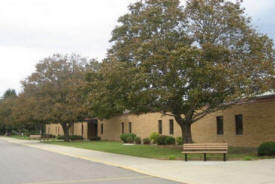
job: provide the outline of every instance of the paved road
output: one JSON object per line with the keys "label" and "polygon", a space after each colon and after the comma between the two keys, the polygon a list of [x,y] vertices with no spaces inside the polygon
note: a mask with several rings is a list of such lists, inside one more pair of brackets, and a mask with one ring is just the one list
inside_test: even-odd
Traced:
{"label": "paved road", "polygon": [[177,184],[174,182],[137,173],[131,171],[116,167],[106,165],[62,155],[29,147],[0,140],[0,184]]}

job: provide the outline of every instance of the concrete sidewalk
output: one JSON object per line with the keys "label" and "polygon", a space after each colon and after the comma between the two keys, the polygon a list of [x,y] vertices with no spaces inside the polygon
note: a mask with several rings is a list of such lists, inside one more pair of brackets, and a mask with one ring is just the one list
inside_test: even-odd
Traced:
{"label": "concrete sidewalk", "polygon": [[11,138],[1,137],[0,139],[3,140],[36,148],[61,154],[74,157],[88,160],[132,170],[140,173],[185,183],[192,184],[243,184],[247,183],[252,184],[275,184],[275,159],[251,161],[229,161],[225,162],[221,161],[210,161],[206,162],[200,161],[187,161],[189,162],[149,159],[101,152],[69,147],[41,143],[38,141],[34,141],[20,140]]}

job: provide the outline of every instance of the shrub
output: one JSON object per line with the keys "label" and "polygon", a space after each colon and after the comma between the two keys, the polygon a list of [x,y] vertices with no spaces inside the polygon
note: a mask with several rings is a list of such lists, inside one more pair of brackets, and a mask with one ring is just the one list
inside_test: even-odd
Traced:
{"label": "shrub", "polygon": [[19,135],[19,132],[15,130],[12,130],[10,133],[10,135]]}
{"label": "shrub", "polygon": [[127,139],[127,143],[133,143],[134,142],[134,138],[132,136],[128,136]]}
{"label": "shrub", "polygon": [[151,143],[150,138],[144,138],[143,140],[143,144],[150,144]]}
{"label": "shrub", "polygon": [[71,140],[83,140],[83,137],[81,136],[75,135],[73,135],[68,138]]}
{"label": "shrub", "polygon": [[127,143],[127,139],[128,135],[126,134],[121,134],[120,137],[121,141],[125,143],[126,141]]}
{"label": "shrub", "polygon": [[132,133],[123,133],[125,134],[121,134],[120,139],[121,139],[123,143],[128,143],[128,136],[129,137],[132,137],[130,138],[129,138],[130,142],[132,139],[132,143],[135,139],[136,135]]}
{"label": "shrub", "polygon": [[156,142],[157,142],[158,145],[172,145],[176,143],[174,142],[176,142],[174,137],[170,136],[169,136],[162,135],[158,137]]}
{"label": "shrub", "polygon": [[156,141],[158,145],[166,145],[166,137],[168,137],[164,135],[160,135],[157,139]]}
{"label": "shrub", "polygon": [[60,136],[55,137],[57,136],[50,134],[46,134],[42,135],[42,138],[58,138]]}
{"label": "shrub", "polygon": [[[69,135],[69,140],[73,140],[71,141],[76,140],[81,140],[84,138],[82,136],[74,135],[70,136]],[[65,136],[63,135],[61,136],[57,136],[57,139],[64,140],[65,138]],[[48,138],[50,138],[49,136]]]}
{"label": "shrub", "polygon": [[168,145],[174,145],[175,143],[175,138],[171,136],[166,136],[165,140],[165,144]]}
{"label": "shrub", "polygon": [[157,143],[157,139],[160,135],[158,134],[160,133],[154,132],[150,135],[150,139],[153,144],[156,144]]}
{"label": "shrub", "polygon": [[[57,136],[57,140],[58,139],[62,140],[65,139],[65,136],[63,135],[61,136]],[[49,136],[51,135],[46,135]],[[49,138],[49,137],[48,136],[48,138]]]}
{"label": "shrub", "polygon": [[141,138],[140,137],[136,137],[135,140],[136,145],[137,144],[141,144]]}
{"label": "shrub", "polygon": [[91,141],[97,141],[101,140],[101,137],[98,136],[90,138]]}
{"label": "shrub", "polygon": [[177,137],[176,140],[177,145],[183,145],[183,138],[181,137]]}
{"label": "shrub", "polygon": [[274,156],[275,154],[275,142],[264,142],[266,143],[263,143],[259,146],[258,151],[258,155],[261,156]]}

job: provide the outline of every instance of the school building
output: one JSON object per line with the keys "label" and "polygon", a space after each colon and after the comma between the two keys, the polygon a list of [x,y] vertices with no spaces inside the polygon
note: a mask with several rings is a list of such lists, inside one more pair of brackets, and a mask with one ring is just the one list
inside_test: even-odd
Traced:
{"label": "school building", "polygon": [[[202,143],[227,142],[229,146],[242,147],[256,147],[260,144],[267,141],[275,141],[275,95],[267,95],[265,96],[257,97],[247,102],[234,105],[230,108],[212,113],[206,116],[191,126],[193,141],[197,143]],[[71,135],[79,135],[88,140],[98,136],[103,140],[110,140],[119,141],[121,133],[133,133],[142,138],[149,137],[152,132],[157,132],[163,135],[170,135],[176,137],[181,136],[181,130],[175,119],[170,116],[166,116],[159,113],[149,113],[138,115],[129,113],[102,120],[93,119],[85,122],[76,123],[71,127],[70,132]],[[46,133],[54,135],[63,135],[61,124],[48,124],[46,127]]]}

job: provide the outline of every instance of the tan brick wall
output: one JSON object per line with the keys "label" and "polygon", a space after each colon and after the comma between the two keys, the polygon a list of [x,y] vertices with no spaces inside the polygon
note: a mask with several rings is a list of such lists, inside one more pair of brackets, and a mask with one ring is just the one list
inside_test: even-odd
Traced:
{"label": "tan brick wall", "polygon": [[[76,123],[70,128],[69,133],[71,135],[77,135],[82,136],[82,123],[83,125],[83,138],[86,139],[88,138],[88,135],[87,130],[88,132],[87,122],[79,122],[81,123]],[[59,124],[47,124],[46,127],[46,134],[49,134],[57,136],[60,135],[64,135],[64,133],[61,125]]]}
{"label": "tan brick wall", "polygon": [[[275,141],[275,101],[270,101],[258,102],[236,105],[228,109],[210,114],[201,120],[192,125],[192,134],[194,142],[226,142],[231,146],[255,147],[266,141]],[[125,133],[128,133],[128,122],[132,122],[132,132],[141,137],[142,138],[149,137],[152,132],[158,132],[158,120],[162,120],[163,128],[163,135],[169,135],[169,120],[172,119],[174,120],[174,132],[173,136],[176,137],[181,136],[180,128],[173,117],[165,116],[159,113],[150,113],[139,115],[127,114],[115,117],[108,120],[99,121],[99,124],[104,123],[104,132],[102,136],[99,131],[99,135],[104,140],[120,140],[121,128],[121,123],[124,122],[125,126]],[[235,115],[239,114],[243,114],[243,135],[236,135],[235,124]],[[224,135],[217,135],[216,118],[218,116],[223,116]]]}
{"label": "tan brick wall", "polygon": [[[127,123],[131,122],[132,124],[132,133],[134,133],[142,138],[149,137],[152,132],[158,132],[158,120],[162,120],[163,132],[164,135],[170,135],[169,132],[169,120],[173,118],[174,124],[174,135],[179,137],[180,133],[179,127],[175,121],[174,118],[168,116],[164,116],[160,113],[148,113],[146,114],[137,115],[131,114],[127,114],[119,116],[114,117],[110,119],[106,120],[99,121],[99,128],[98,133],[99,131],[99,136],[104,140],[120,140],[120,136],[122,132],[122,127],[121,123],[124,123],[124,131],[125,133],[129,133],[129,124]],[[101,134],[100,129],[100,124],[102,124],[103,122],[104,130],[103,134]]]}
{"label": "tan brick wall", "polygon": [[[267,102],[258,102],[239,105],[236,105],[231,108],[221,111],[213,113],[204,118],[200,121],[192,125],[193,138],[195,142],[226,142],[233,146],[240,146],[255,147],[263,142],[268,141],[275,141],[275,102],[271,101]],[[236,135],[235,122],[235,115],[242,114],[243,116],[243,135]],[[224,128],[224,135],[217,135],[216,122],[216,116],[223,116]]]}
{"label": "tan brick wall", "polygon": [[[194,142],[227,142],[231,146],[255,147],[266,141],[275,141],[275,100],[269,100],[267,101],[262,101],[238,105],[235,105],[231,108],[210,114],[201,120],[192,125],[192,133]],[[110,119],[98,121],[98,135],[104,140],[115,140],[119,141],[122,129],[121,124],[123,121],[124,125],[124,132],[128,134],[129,130],[128,122],[132,122],[132,133],[134,133],[142,138],[149,137],[152,132],[158,132],[158,120],[162,120],[163,135],[169,135],[169,120],[172,119],[174,120],[174,132],[173,136],[176,137],[181,136],[180,128],[173,117],[168,116],[164,116],[160,113],[149,113],[138,115],[130,114],[126,114],[114,117]],[[236,135],[235,124],[235,115],[242,114],[243,116],[243,135]],[[56,124],[52,124],[47,126],[46,132],[55,135],[64,135],[61,126]],[[218,116],[223,116],[224,135],[217,135],[216,118]],[[76,123],[73,130],[75,135],[81,135],[82,131],[81,129],[82,123]],[[87,139],[87,123],[83,123],[83,128],[84,138]],[[101,134],[101,124],[103,124],[103,134]],[[58,129],[59,126],[59,133],[57,133]]]}

